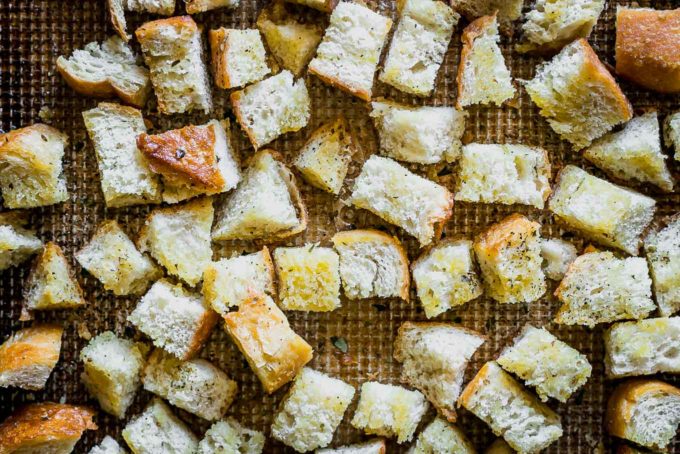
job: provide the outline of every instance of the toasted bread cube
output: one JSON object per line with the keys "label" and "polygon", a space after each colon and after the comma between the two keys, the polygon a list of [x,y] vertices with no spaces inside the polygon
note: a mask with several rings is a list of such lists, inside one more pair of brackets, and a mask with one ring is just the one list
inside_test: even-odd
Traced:
{"label": "toasted bread cube", "polygon": [[418,391],[411,391],[402,387],[369,381],[362,384],[360,399],[351,424],[356,428],[362,430],[368,434],[374,434],[389,437],[397,437],[397,443],[403,443],[411,440],[422,416],[427,412],[429,405],[424,396]]}
{"label": "toasted bread cube", "polygon": [[214,423],[206,432],[203,439],[200,441],[197,454],[221,454],[225,452],[229,453],[233,452],[243,454],[260,454],[264,451],[265,435],[261,432],[249,429],[244,427],[231,417]]}
{"label": "toasted bread cube", "polygon": [[202,57],[201,31],[190,16],[181,16],[147,22],[136,30],[135,35],[141,46],[145,61],[150,70],[151,82],[158,100],[159,111],[164,114],[183,113],[198,110],[208,113],[212,108],[212,102],[208,72]]}
{"label": "toasted bread cube", "polygon": [[366,101],[371,100],[374,77],[387,36],[392,26],[392,20],[377,13],[358,3],[342,1],[334,8],[330,18],[330,24],[326,31],[323,39],[317,49],[316,57],[309,64],[308,71],[327,83],[362,99]]}
{"label": "toasted bread cube", "polygon": [[457,427],[452,425],[441,417],[437,417],[419,434],[414,445],[409,452],[410,454],[450,453],[463,454],[476,454],[474,447],[462,430]]}
{"label": "toasted bread cube", "polygon": [[366,442],[334,448],[330,448],[320,449],[315,451],[316,454],[386,454],[386,444],[384,439],[376,438]]}
{"label": "toasted bread cube", "polygon": [[[652,220],[656,207],[655,200],[636,192],[593,176],[578,167],[567,165],[559,173],[555,190],[549,202],[549,210],[570,228],[581,232],[588,238],[605,245],[619,249],[636,256],[641,242],[640,237]],[[606,207],[606,209],[592,209],[595,207]]]}
{"label": "toasted bread cube", "polygon": [[109,13],[113,27],[121,38],[127,42],[131,37],[127,32],[127,25],[125,17],[125,11],[145,12],[167,16],[173,15],[175,11],[175,6],[176,0],[107,0]]}
{"label": "toasted bread cube", "polygon": [[216,421],[222,417],[236,397],[237,389],[237,383],[230,379],[225,372],[203,359],[180,360],[160,349],[156,349],[150,356],[148,360],[142,376],[142,382],[145,390],[167,400],[170,404],[211,421]]}
{"label": "toasted bread cube", "polygon": [[108,435],[107,434],[99,445],[95,446],[90,450],[88,454],[126,454],[126,451],[119,445],[117,441]]}
{"label": "toasted bread cube", "polygon": [[155,283],[143,297],[128,319],[136,328],[151,338],[155,346],[162,348],[179,359],[188,360],[195,356],[208,338],[219,317],[200,296],[186,290],[180,285],[173,285],[164,278]]}
{"label": "toasted bread cube", "polygon": [[5,212],[0,214],[0,272],[24,262],[33,255],[41,251],[43,247],[42,241],[36,237],[34,232],[25,228],[27,216],[20,212]]}
{"label": "toasted bread cube", "polygon": [[340,380],[306,367],[301,370],[280,406],[274,418],[271,429],[271,436],[301,453],[328,446],[332,440],[335,431],[342,421],[345,412],[352,401],[355,391],[354,387]]}
{"label": "toasted bread cube", "polygon": [[498,364],[507,371],[513,373],[524,381],[526,385],[535,387],[538,394],[542,401],[547,401],[549,396],[565,403],[569,397],[586,383],[592,372],[592,367],[585,356],[559,339],[543,328],[536,328],[530,325],[526,325],[518,337],[514,340],[513,344],[503,350],[497,360]]}
{"label": "toasted bread cube", "polygon": [[104,411],[122,419],[132,403],[136,393],[140,386],[140,375],[144,367],[146,354],[148,347],[144,344],[117,337],[113,332],[106,331],[91,339],[87,346],[81,350],[80,359],[83,363],[84,369],[82,376],[82,380],[90,394],[95,397]]}
{"label": "toasted bread cube", "polygon": [[545,238],[540,241],[541,254],[543,261],[542,268],[547,278],[558,281],[563,278],[570,264],[577,258],[578,254],[576,247],[572,244],[564,240],[551,238],[546,240]]}
{"label": "toasted bread cube", "polygon": [[334,121],[323,125],[314,131],[300,151],[294,165],[301,173],[304,179],[311,185],[318,188],[336,195],[340,193],[345,178],[354,152],[351,133],[344,117],[339,117]]}
{"label": "toasted bread cube", "polygon": [[307,214],[293,175],[280,160],[280,156],[271,150],[262,150],[253,156],[241,182],[234,192],[229,196],[217,214],[217,219],[212,235],[213,240],[218,241],[241,239],[245,240],[262,239],[275,240],[295,235],[305,230],[307,225]]}
{"label": "toasted bread cube", "polygon": [[332,237],[332,241],[340,257],[340,273],[345,294],[349,299],[382,298],[400,298],[408,302],[410,279],[406,252],[397,238],[376,230],[368,229],[338,232]]}
{"label": "toasted bread cube", "polygon": [[400,15],[399,22],[393,36],[385,62],[383,70],[379,77],[382,82],[389,84],[402,91],[419,96],[430,96],[435,88],[435,80],[440,67],[443,62],[454,29],[460,18],[448,5],[441,1],[425,0],[405,0],[397,3]]}
{"label": "toasted bread cube", "polygon": [[556,323],[571,325],[578,324],[592,327],[599,323],[607,323],[620,320],[645,318],[657,308],[651,297],[651,281],[647,264],[644,258],[632,257],[620,259],[610,252],[591,252],[580,256],[570,265],[566,274],[554,294],[563,304],[555,318]]}
{"label": "toasted bread cube", "polygon": [[537,300],[545,293],[547,288],[542,267],[540,232],[540,224],[530,220],[524,216],[516,213],[493,225],[481,234],[474,242],[474,250],[480,266],[486,292],[495,300],[501,303],[511,303],[532,302]]}
{"label": "toasted bread cube", "polygon": [[168,452],[170,446],[171,452],[179,454],[194,454],[198,446],[198,439],[184,422],[178,418],[164,402],[158,398],[154,398],[141,414],[127,424],[122,432],[122,436],[134,454],[155,454]]}
{"label": "toasted bread cube", "polygon": [[439,236],[444,223],[452,216],[453,196],[445,187],[417,175],[390,159],[373,155],[365,163],[360,174],[355,180],[352,194],[348,202],[359,208],[366,209],[390,223],[396,225],[417,238],[422,246],[426,246]]}
{"label": "toasted bread cube", "polygon": [[186,10],[188,14],[195,14],[224,7],[229,8],[234,8],[240,4],[240,0],[185,0],[186,6]]}
{"label": "toasted bread cube", "polygon": [[259,378],[266,392],[271,394],[296,376],[302,367],[312,359],[313,350],[309,344],[292,330],[285,315],[267,295],[253,295],[249,300],[243,301],[236,312],[231,312],[224,316],[226,330],[246,358],[253,371]]}
{"label": "toasted bread cube", "polygon": [[490,15],[497,11],[498,19],[504,31],[510,31],[513,22],[521,17],[524,0],[451,0],[451,5],[453,9],[463,15],[470,21],[480,17]]}
{"label": "toasted bread cube", "polygon": [[253,29],[242,30],[222,28],[209,31],[209,39],[211,51],[213,70],[216,85],[221,88],[228,89],[244,86],[261,80],[271,72],[266,61],[266,53],[259,32]]}
{"label": "toasted bread cube", "polygon": [[49,325],[36,325],[18,330],[5,340],[0,346],[0,387],[16,387],[28,390],[38,390],[43,389],[52,371],[58,362],[61,348],[63,328],[57,325]]}
{"label": "toasted bread cube", "polygon": [[644,249],[652,276],[654,293],[661,316],[669,316],[680,311],[680,215],[675,215],[665,227],[652,232],[644,239]]}
{"label": "toasted bread cube", "polygon": [[65,178],[63,174],[62,163],[65,148],[68,142],[68,137],[54,128],[43,124],[35,124],[30,126],[11,131],[0,135],[0,188],[5,206],[12,209],[19,208],[30,208],[56,204],[66,201],[68,197]]}
{"label": "toasted bread cube", "polygon": [[324,12],[330,13],[338,5],[339,0],[287,0],[287,1],[307,6],[318,10]]}
{"label": "toasted bread cube", "polygon": [[141,294],[148,288],[151,283],[163,275],[162,271],[145,255],[141,254],[120,226],[117,221],[110,220],[101,222],[89,243],[76,253],[76,258],[82,267],[88,271],[103,284],[105,289],[113,292],[117,295]]}
{"label": "toasted bread cube", "polygon": [[402,161],[424,164],[434,164],[442,161],[451,162],[457,160],[460,156],[462,144],[461,140],[464,133],[467,114],[452,107],[435,107],[425,106],[415,107],[388,101],[377,101],[371,103],[372,108],[371,115],[379,135],[381,154]]}
{"label": "toasted bread cube", "polygon": [[394,345],[394,358],[403,364],[401,376],[401,381],[420,390],[435,407],[439,413],[453,423],[457,418],[455,404],[460,394],[466,369],[469,361],[478,348],[485,342],[485,338],[477,333],[453,324],[439,323],[419,323],[405,322],[400,327]]}
{"label": "toasted bread cube", "polygon": [[676,112],[669,115],[664,122],[664,138],[666,146],[674,149],[674,158],[676,161],[680,161],[680,112]]}
{"label": "toasted bread cube", "polygon": [[677,349],[680,342],[680,317],[672,317],[668,318],[654,318],[631,322],[614,323],[604,334],[606,375],[610,378],[618,378],[630,376],[649,375],[660,373],[680,373],[680,354]]}

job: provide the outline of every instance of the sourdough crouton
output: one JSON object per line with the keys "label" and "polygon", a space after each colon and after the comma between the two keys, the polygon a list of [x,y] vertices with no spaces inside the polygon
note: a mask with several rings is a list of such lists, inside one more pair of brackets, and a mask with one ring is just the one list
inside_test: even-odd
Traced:
{"label": "sourdough crouton", "polygon": [[259,32],[253,29],[242,30],[222,28],[209,31],[209,39],[211,51],[213,71],[216,85],[221,88],[226,89],[241,87],[260,80],[271,72],[266,61],[266,53]]}
{"label": "sourdough crouton", "polygon": [[184,113],[199,109],[208,114],[212,109],[212,102],[208,72],[202,56],[201,31],[190,16],[182,16],[148,22],[136,30],[135,34],[141,46],[145,61],[150,70],[150,77],[158,102],[158,109],[163,114]]}
{"label": "sourdough crouton", "polygon": [[155,346],[162,348],[179,359],[188,360],[197,354],[209,336],[218,319],[218,315],[210,309],[208,305],[200,296],[186,290],[180,285],[173,285],[164,278],[155,283],[143,297],[134,310],[127,318],[136,328],[151,338]]}
{"label": "sourdough crouton", "polygon": [[302,367],[312,359],[313,351],[309,344],[292,330],[285,315],[274,303],[268,295],[254,295],[249,299],[242,302],[237,312],[231,312],[224,316],[226,330],[245,357],[254,373],[258,376],[266,392],[271,394],[296,376]]}
{"label": "sourdough crouton", "polygon": [[456,200],[471,202],[513,204],[523,204],[542,209],[551,192],[549,179],[551,170],[548,154],[544,149],[515,144],[482,144],[474,143],[463,146],[457,189],[455,196]]}
{"label": "sourdough crouton", "polygon": [[400,15],[399,22],[393,36],[382,71],[379,77],[382,82],[389,84],[402,91],[419,96],[430,96],[435,88],[435,80],[447,50],[454,29],[460,18],[448,5],[441,1],[425,0],[401,0],[397,5]]}
{"label": "sourdough crouton", "polygon": [[676,112],[667,116],[664,125],[664,138],[666,146],[674,149],[674,158],[676,161],[680,161],[680,112]]}
{"label": "sourdough crouton", "polygon": [[568,325],[580,324],[592,327],[599,323],[607,323],[619,320],[646,318],[657,307],[651,298],[651,281],[647,264],[643,258],[631,257],[619,259],[611,251],[587,253],[578,257],[569,267],[565,276],[555,291],[555,295],[562,304],[555,318],[555,322]]}
{"label": "sourdough crouton", "polygon": [[453,9],[463,15],[470,21],[480,17],[490,15],[497,11],[498,19],[504,31],[511,32],[512,22],[521,17],[524,0],[451,0],[451,5]]}
{"label": "sourdough crouton", "polygon": [[680,310],[680,215],[675,215],[665,227],[652,232],[645,238],[643,247],[645,252],[651,273],[653,284],[654,294],[659,307],[659,311],[662,316],[669,316]]}
{"label": "sourdough crouton", "polygon": [[394,358],[403,364],[401,376],[401,381],[420,390],[435,407],[439,413],[453,423],[457,418],[455,404],[460,394],[466,369],[469,361],[475,352],[484,342],[485,338],[475,332],[453,324],[441,323],[419,323],[405,322],[400,327],[394,345]]}
{"label": "sourdough crouton", "polygon": [[388,101],[371,102],[372,110],[370,115],[379,134],[381,154],[402,161],[424,164],[434,164],[442,161],[453,162],[459,158],[462,145],[461,140],[465,131],[466,113],[452,107],[410,106]]}
{"label": "sourdough crouton", "polygon": [[436,417],[418,436],[416,442],[408,453],[411,454],[451,453],[462,454],[477,454],[472,444],[462,431],[457,427],[452,425],[442,418]]}
{"label": "sourdough crouton", "polygon": [[549,396],[565,403],[570,396],[586,383],[592,372],[592,367],[585,356],[559,339],[543,328],[536,328],[530,325],[526,325],[518,337],[514,339],[513,345],[506,347],[501,353],[497,360],[498,364],[507,371],[513,373],[524,381],[526,385],[534,387],[542,401],[547,401]]}
{"label": "sourdough crouton", "polygon": [[0,272],[4,270],[22,263],[42,249],[43,245],[41,240],[35,236],[34,232],[25,228],[27,217],[23,213],[14,211],[0,213]]}
{"label": "sourdough crouton", "polygon": [[220,454],[225,453],[256,454],[260,454],[264,451],[265,438],[264,433],[249,429],[244,427],[232,418],[226,418],[215,423],[206,431],[204,437],[200,442],[196,454]]}
{"label": "sourdough crouton", "polygon": [[175,10],[175,0],[108,0],[107,2],[112,24],[116,31],[123,40],[128,41],[132,37],[127,34],[127,25],[125,17],[125,11],[145,12],[162,15],[169,16],[173,14]]}
{"label": "sourdough crouton", "polygon": [[38,390],[43,389],[52,371],[58,362],[61,348],[63,328],[61,326],[44,324],[20,329],[9,336],[0,346],[0,387],[16,387],[27,390]]}
{"label": "sourdough crouton", "polygon": [[215,9],[224,7],[229,8],[234,8],[240,4],[240,0],[185,0],[186,6],[186,10],[188,14],[195,14]]}
{"label": "sourdough crouton", "polygon": [[329,27],[326,29],[324,37],[317,49],[316,57],[310,62],[308,70],[325,82],[362,99],[367,101],[371,100],[374,77],[386,38],[392,26],[392,20],[377,13],[358,3],[343,1],[338,4],[331,14]]}
{"label": "sourdough crouton", "polygon": [[95,446],[90,450],[88,454],[126,454],[126,451],[119,445],[117,441],[108,435],[107,434],[99,445]]}
{"label": "sourdough crouton", "polygon": [[386,444],[384,439],[376,438],[365,442],[334,448],[328,448],[316,450],[314,454],[386,454]]}
{"label": "sourdough crouton", "polygon": [[97,107],[82,113],[85,124],[96,154],[101,181],[102,190],[107,207],[118,207],[161,202],[161,187],[157,176],[150,170],[148,162],[137,146],[136,137],[147,131],[141,111],[133,108],[111,103],[100,103]]}
{"label": "sourdough crouton", "polygon": [[167,400],[170,404],[211,421],[216,421],[222,417],[236,397],[237,389],[237,383],[230,379],[225,372],[203,359],[194,359],[182,361],[160,349],[155,349],[149,358],[142,374],[142,382],[145,390]]}
{"label": "sourdough crouton", "polygon": [[62,163],[65,148],[68,142],[68,137],[54,128],[43,124],[35,124],[30,126],[11,131],[0,135],[0,189],[5,207],[12,209],[19,208],[30,208],[56,204],[66,201],[68,197],[65,178],[63,174]]}
{"label": "sourdough crouton", "polygon": [[287,1],[303,5],[325,12],[330,13],[338,4],[339,0],[287,0]]}
{"label": "sourdough crouton", "polygon": [[198,446],[198,440],[186,424],[179,419],[163,401],[158,398],[154,398],[140,415],[128,423],[122,431],[122,435],[130,449],[136,454],[154,454],[167,452],[170,446],[173,453],[182,454],[194,454]]}
{"label": "sourdough crouton", "polygon": [[[652,220],[656,208],[654,199],[596,177],[573,165],[566,165],[559,174],[556,187],[549,203],[549,210],[555,214],[557,218],[571,228],[581,232],[588,238],[608,246],[620,249],[632,255],[637,255],[640,243],[640,237]],[[593,209],[593,207],[605,207],[608,209]]]}
{"label": "sourdough crouton", "polygon": [[109,220],[101,223],[87,245],[78,251],[75,256],[80,265],[102,283],[105,289],[111,291],[117,295],[141,294],[149,287],[150,283],[163,275],[162,271],[154,265],[151,259],[139,252],[133,243],[119,225],[117,221]]}
{"label": "sourdough crouton", "polygon": [[537,300],[545,293],[547,288],[542,267],[542,259],[540,253],[540,224],[530,220],[524,216],[516,213],[493,225],[485,231],[476,239],[473,246],[480,267],[485,289],[491,298],[501,303],[511,303],[532,302]]}
{"label": "sourdough crouton", "polygon": [[372,155],[365,163],[360,174],[356,179],[349,202],[359,208],[367,209],[388,222],[398,226],[417,238],[422,246],[426,246],[439,236],[444,224],[452,214],[453,196],[446,188],[411,172],[391,159]]}
{"label": "sourdough crouton", "polygon": [[564,240],[553,238],[545,238],[540,241],[541,255],[543,261],[542,268],[547,278],[558,281],[563,278],[570,264],[577,258],[578,254],[576,247],[572,244]]}
{"label": "sourdough crouton", "polygon": [[132,403],[136,393],[140,386],[140,375],[144,367],[148,347],[144,344],[117,337],[113,332],[106,331],[91,339],[87,346],[81,350],[80,359],[83,363],[83,368],[82,380],[89,393],[95,397],[104,411],[122,419]]}
{"label": "sourdough crouton", "polygon": [[274,438],[302,453],[326,446],[332,441],[334,433],[342,421],[345,412],[352,401],[355,391],[352,386],[340,380],[309,368],[304,367],[300,372],[275,414],[271,429],[271,433]]}

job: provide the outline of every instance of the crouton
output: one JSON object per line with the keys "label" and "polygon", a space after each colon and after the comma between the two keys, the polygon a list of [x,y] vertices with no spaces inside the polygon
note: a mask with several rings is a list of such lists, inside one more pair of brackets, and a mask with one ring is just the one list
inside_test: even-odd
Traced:
{"label": "crouton", "polygon": [[680,215],[675,215],[666,226],[652,232],[645,238],[643,246],[651,273],[653,284],[654,294],[659,307],[659,311],[662,316],[669,316],[680,310]]}
{"label": "crouton", "polygon": [[251,83],[259,81],[271,72],[266,61],[266,53],[259,32],[253,29],[241,30],[222,28],[209,31],[209,39],[211,51],[213,70],[216,85],[221,88],[228,89],[244,86]]}
{"label": "crouton", "polygon": [[572,244],[564,240],[553,238],[542,238],[540,244],[542,263],[542,268],[547,278],[558,281],[563,278],[570,264],[577,258],[578,254],[576,247]]}
{"label": "crouton", "polygon": [[667,147],[674,149],[674,158],[676,161],[680,161],[680,112],[676,112],[667,116],[664,125],[664,140]]}
{"label": "crouton", "polygon": [[287,0],[287,1],[307,6],[318,10],[324,12],[330,13],[338,5],[339,0]]}
{"label": "crouton", "polygon": [[451,0],[451,5],[453,9],[461,14],[471,21],[480,17],[490,15],[497,11],[498,19],[504,31],[511,32],[512,22],[521,17],[524,0]]}
{"label": "crouton", "polygon": [[449,453],[464,454],[476,454],[474,446],[462,431],[457,427],[452,425],[444,419],[437,417],[419,434],[415,443],[409,452],[411,454]]}
{"label": "crouton", "polygon": [[497,438],[484,452],[484,454],[514,454],[517,452],[511,448],[503,438]]}
{"label": "crouton", "polygon": [[162,15],[169,16],[173,14],[175,10],[175,0],[107,0],[109,13],[113,27],[121,38],[127,42],[131,37],[127,32],[127,25],[125,15],[125,11],[145,12]]}
{"label": "crouton", "polygon": [[25,228],[27,218],[23,213],[17,212],[5,212],[0,214],[0,272],[4,270],[22,263],[41,250],[43,246],[42,241],[36,237],[34,232]]}
{"label": "crouton", "polygon": [[119,445],[117,441],[108,435],[107,434],[99,445],[95,446],[90,450],[88,454],[126,454],[126,451]]}
{"label": "crouton", "polygon": [[186,10],[188,14],[195,14],[212,10],[223,7],[228,8],[234,8],[240,4],[240,0],[185,0],[186,6]]}
{"label": "crouton", "polygon": [[384,439],[376,438],[365,442],[334,448],[328,448],[316,450],[314,454],[386,454],[386,444]]}
{"label": "crouton", "polygon": [[231,452],[245,454],[260,454],[264,451],[265,435],[261,432],[249,429],[244,427],[231,417],[214,423],[206,432],[203,439],[200,442],[196,454],[220,454],[224,452]]}
{"label": "crouton", "polygon": [[63,328],[61,326],[45,324],[20,329],[7,338],[0,346],[0,387],[16,387],[27,390],[38,390],[43,389],[52,371],[58,362],[61,348]]}

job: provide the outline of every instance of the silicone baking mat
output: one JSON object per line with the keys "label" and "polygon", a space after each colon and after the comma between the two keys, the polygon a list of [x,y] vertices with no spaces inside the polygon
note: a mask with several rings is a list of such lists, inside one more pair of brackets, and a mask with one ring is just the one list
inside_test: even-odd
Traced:
{"label": "silicone baking mat", "polygon": [[[2,420],[23,403],[47,400],[96,405],[79,381],[82,368],[77,356],[89,337],[108,329],[129,338],[141,338],[125,319],[137,302],[135,298],[116,298],[77,265],[72,255],[89,239],[99,221],[116,218],[134,239],[149,207],[107,209],[104,205],[94,153],[80,115],[99,101],[78,95],[65,84],[55,69],[56,58],[95,40],[100,41],[114,33],[108,21],[105,0],[1,0],[0,5],[0,115],[3,132],[43,120],[65,132],[71,140],[64,159],[70,199],[64,204],[31,210],[31,225],[45,241],[54,240],[65,249],[90,304],[81,310],[37,314],[37,320],[57,321],[66,327],[60,361],[43,391],[0,390],[0,416]],[[589,453],[604,447],[609,452],[617,444],[603,433],[603,412],[613,385],[603,379],[602,328],[563,327],[550,323],[558,305],[551,296],[530,304],[500,305],[484,297],[442,315],[435,320],[457,322],[486,334],[489,340],[479,349],[468,369],[467,381],[486,360],[493,359],[526,323],[543,326],[588,356],[594,371],[587,385],[565,404],[549,403],[561,415],[565,432],[548,452]],[[406,320],[426,320],[412,289],[412,302],[373,300],[343,302],[342,308],[331,313],[287,312],[293,328],[314,347],[315,354],[310,366],[359,386],[366,379],[398,384],[401,366],[392,359],[392,345],[399,325]],[[312,117],[306,129],[286,135],[270,145],[290,162],[313,129],[342,113],[347,119],[360,147],[340,199],[299,183],[311,217],[308,230],[283,244],[327,243],[336,230],[373,226],[400,236],[413,260],[419,255],[418,246],[413,238],[364,211],[352,209],[343,202],[364,158],[377,151],[377,138],[367,114],[367,105],[308,76],[307,82],[312,100]],[[554,175],[566,162],[579,164],[599,175],[551,131],[523,90],[516,103],[499,108],[470,108],[465,142],[518,143],[541,146],[549,151]],[[239,396],[227,413],[249,427],[268,433],[273,414],[286,390],[267,396],[239,352],[220,327],[216,328],[201,355],[223,368],[239,384]],[[543,224],[543,236],[562,236],[583,247],[582,239],[555,226],[549,212],[518,206],[455,203],[453,216],[446,226],[445,235],[470,237],[513,212],[526,213]],[[440,71],[435,95],[420,101],[376,81],[375,95],[413,104],[453,105],[456,97],[455,78],[460,51],[461,21]],[[29,267],[28,263],[0,274],[0,335],[3,339],[22,325],[19,320],[22,290]],[[221,26],[239,28],[253,27],[258,13],[266,1],[243,0],[235,10],[219,10],[194,16],[207,29]],[[151,396],[140,390],[124,421],[100,412],[97,418],[99,430],[86,433],[75,451],[86,452],[108,433],[123,443],[120,433],[127,420],[140,412]],[[614,64],[615,10],[625,2],[609,1],[589,41],[603,61]],[[654,95],[622,81],[622,87],[637,111],[656,107],[662,116],[679,106],[680,97]],[[523,56],[512,51],[518,35],[502,38],[502,48],[515,79],[530,79],[541,59]],[[153,104],[145,109],[145,117],[153,124],[152,131],[161,131],[190,123],[201,124],[209,117],[196,115],[159,116]],[[480,451],[495,439],[483,423],[462,409],[459,423]],[[455,174],[454,166],[412,166],[413,170],[452,188]],[[678,212],[680,197],[642,188],[658,201],[658,218]],[[366,437],[349,425],[357,399],[334,437],[333,445],[359,441]],[[215,246],[215,258],[258,249],[262,245],[247,242]],[[216,117],[234,118],[227,103],[228,92],[215,88]],[[245,137],[236,126],[233,142],[244,158],[253,153]],[[392,0],[369,1],[370,6],[396,19],[395,6]],[[178,410],[199,437],[209,424]],[[129,31],[153,16],[128,13]],[[641,6],[660,8],[678,7],[676,1],[640,2]],[[265,452],[286,452],[286,448],[269,438]],[[338,350],[331,338],[345,338],[348,352]],[[389,452],[404,452],[407,447],[390,443]],[[434,414],[431,410],[420,426],[430,421]],[[671,449],[680,453],[680,440]],[[178,14],[183,13],[183,2],[178,2]],[[327,20],[312,14],[310,20]]]}

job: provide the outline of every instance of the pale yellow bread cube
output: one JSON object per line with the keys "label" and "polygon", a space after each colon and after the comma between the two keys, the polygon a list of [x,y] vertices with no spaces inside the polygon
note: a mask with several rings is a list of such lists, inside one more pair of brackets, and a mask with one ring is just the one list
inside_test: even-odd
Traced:
{"label": "pale yellow bread cube", "polygon": [[222,454],[227,453],[250,454],[260,454],[264,451],[265,437],[263,433],[244,427],[234,419],[230,417],[215,423],[205,432],[204,438],[200,441],[197,454]]}
{"label": "pale yellow bread cube", "polygon": [[120,446],[116,440],[108,435],[107,434],[99,445],[93,447],[87,454],[126,454],[126,451]]}
{"label": "pale yellow bread cube", "polygon": [[476,454],[474,446],[461,429],[451,424],[442,418],[437,416],[418,436],[415,443],[409,451],[409,454],[424,454],[441,453],[464,454]]}
{"label": "pale yellow bread cube", "polygon": [[247,29],[243,30],[222,28],[210,30],[209,35],[209,41],[211,49],[212,65],[215,83],[219,88],[228,89],[244,86],[260,80],[270,73],[266,60],[266,52],[259,32],[254,29]]}
{"label": "pale yellow bread cube", "polygon": [[18,211],[7,211],[0,214],[0,272],[4,270],[22,263],[35,254],[42,250],[43,244],[41,240],[35,236],[35,232],[26,228],[28,217],[25,213]]}
{"label": "pale yellow bread cube", "polygon": [[668,222],[665,227],[654,230],[645,238],[643,246],[652,276],[654,295],[659,307],[660,315],[669,316],[680,310],[680,215],[674,215]]}

